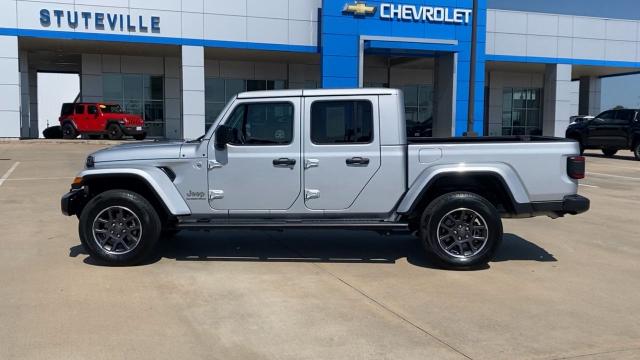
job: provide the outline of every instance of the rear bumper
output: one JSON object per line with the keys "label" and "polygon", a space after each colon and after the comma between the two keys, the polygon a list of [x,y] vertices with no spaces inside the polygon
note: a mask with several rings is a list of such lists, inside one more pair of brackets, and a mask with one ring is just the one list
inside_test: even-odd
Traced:
{"label": "rear bumper", "polygon": [[82,189],[72,189],[61,198],[61,210],[64,215],[69,216],[79,214],[86,202],[86,194],[85,189],[81,188]]}
{"label": "rear bumper", "polygon": [[536,202],[531,203],[532,211],[535,214],[543,214],[561,216],[568,214],[575,215],[588,211],[590,207],[590,200],[587,198],[577,194],[573,195],[568,195],[564,197],[562,201]]}

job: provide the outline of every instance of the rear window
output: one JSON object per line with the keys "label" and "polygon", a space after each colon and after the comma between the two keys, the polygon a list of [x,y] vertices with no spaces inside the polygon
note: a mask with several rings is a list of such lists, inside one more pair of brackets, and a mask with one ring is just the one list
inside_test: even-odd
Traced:
{"label": "rear window", "polygon": [[72,103],[64,103],[62,106],[61,112],[61,116],[71,115],[73,113],[73,109],[74,107]]}
{"label": "rear window", "polygon": [[76,105],[75,108],[75,114],[84,114],[84,105]]}
{"label": "rear window", "polygon": [[346,144],[369,143],[373,140],[373,115],[371,102],[363,100],[349,101],[317,101],[312,104],[311,109],[311,139],[314,144]]}

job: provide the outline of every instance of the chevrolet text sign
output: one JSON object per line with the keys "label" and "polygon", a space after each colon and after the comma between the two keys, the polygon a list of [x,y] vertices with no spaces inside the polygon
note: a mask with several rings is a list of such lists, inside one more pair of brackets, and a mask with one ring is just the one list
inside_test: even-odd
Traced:
{"label": "chevrolet text sign", "polygon": [[[471,20],[472,9],[410,5],[386,3],[381,3],[379,15],[380,19],[393,19],[409,21],[416,21],[451,24],[468,24]],[[345,13],[350,13],[356,16],[362,16],[373,15],[377,10],[375,6],[370,6],[360,0],[350,4],[346,4],[342,11]]]}
{"label": "chevrolet text sign", "polygon": [[472,10],[468,9],[451,8],[443,7],[420,6],[383,3],[380,6],[380,18],[385,19],[395,19],[419,21],[425,21],[437,23],[464,24],[469,24]]}

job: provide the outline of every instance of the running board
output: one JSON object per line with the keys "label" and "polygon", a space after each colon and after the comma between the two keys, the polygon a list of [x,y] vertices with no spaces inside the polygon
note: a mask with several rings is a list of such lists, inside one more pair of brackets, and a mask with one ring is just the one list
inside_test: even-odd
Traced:
{"label": "running board", "polygon": [[359,222],[317,222],[309,221],[305,222],[283,221],[255,222],[214,222],[198,221],[196,222],[183,222],[176,225],[177,229],[246,229],[272,230],[293,229],[331,229],[354,230],[396,231],[409,231],[408,223]]}

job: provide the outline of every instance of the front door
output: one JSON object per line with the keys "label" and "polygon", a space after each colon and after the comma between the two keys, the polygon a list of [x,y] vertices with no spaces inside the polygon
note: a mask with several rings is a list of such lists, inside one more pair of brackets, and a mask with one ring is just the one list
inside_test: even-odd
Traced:
{"label": "front door", "polygon": [[352,98],[346,96],[342,97],[305,97],[304,122],[304,190],[306,208],[314,210],[344,210],[352,206],[358,196],[380,167],[381,159],[378,111],[378,96]]}
{"label": "front door", "polygon": [[222,150],[216,149],[212,138],[209,147],[209,201],[212,208],[218,210],[285,210],[291,208],[301,191],[300,98],[282,98],[263,100],[249,99],[245,101],[239,101],[223,123],[233,129],[234,139]]}

